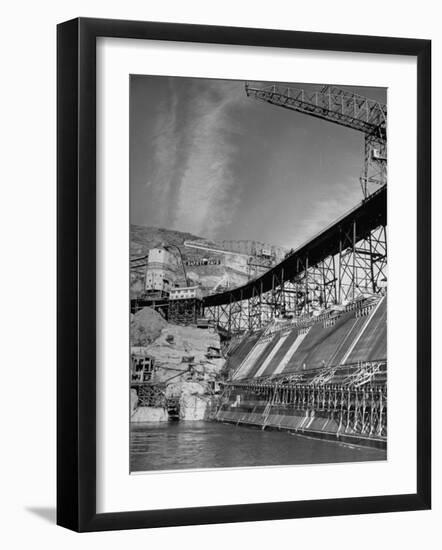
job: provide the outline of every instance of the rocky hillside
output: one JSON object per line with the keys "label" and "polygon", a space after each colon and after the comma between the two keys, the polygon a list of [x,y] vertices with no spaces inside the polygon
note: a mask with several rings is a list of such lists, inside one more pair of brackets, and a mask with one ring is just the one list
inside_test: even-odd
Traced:
{"label": "rocky hillside", "polygon": [[[199,420],[205,418],[212,398],[211,395],[210,382],[220,379],[225,362],[224,357],[216,357],[208,353],[210,348],[220,349],[221,345],[218,333],[213,329],[199,329],[195,327],[173,325],[164,320],[159,313],[150,308],[144,308],[131,317],[131,352],[133,356],[150,356],[155,360],[155,366],[152,382],[166,384],[166,398],[178,398],[180,405],[179,410],[180,418],[187,420]],[[167,421],[169,416],[164,408],[139,406],[136,389],[131,389],[132,422]]]}
{"label": "rocky hillside", "polygon": [[186,250],[183,244],[185,240],[194,240],[202,238],[189,233],[175,231],[162,228],[141,226],[132,224],[130,238],[131,238],[130,249],[131,257],[143,256],[143,255],[147,254],[149,249],[163,244],[179,246],[183,253],[184,254]]}
{"label": "rocky hillside", "polygon": [[[153,227],[147,227],[136,225],[131,225],[131,239],[130,248],[131,258],[135,258],[145,256],[151,248],[164,245],[173,245],[179,247],[185,263],[188,280],[192,284],[199,284],[205,294],[242,285],[252,277],[258,274],[256,270],[252,272],[247,263],[247,255],[238,255],[218,253],[184,246],[184,241],[202,241],[215,248],[219,248],[223,243],[219,244],[189,233]],[[131,271],[131,297],[137,297],[142,293],[144,280],[144,267]],[[229,241],[229,250],[245,251],[253,249],[255,244],[250,241]],[[180,286],[185,284],[184,273],[178,273]],[[181,265],[178,252],[172,248],[171,252],[176,256],[178,265]],[[282,254],[281,249],[278,249],[278,254]],[[272,250],[277,248],[269,245]]]}

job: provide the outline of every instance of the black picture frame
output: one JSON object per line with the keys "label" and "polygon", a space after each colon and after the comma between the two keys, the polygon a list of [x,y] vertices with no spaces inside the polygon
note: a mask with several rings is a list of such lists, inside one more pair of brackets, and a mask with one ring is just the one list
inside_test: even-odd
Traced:
{"label": "black picture frame", "polygon": [[[58,220],[57,313],[58,329],[57,346],[57,524],[78,532],[281,519],[430,509],[431,504],[431,333],[430,329],[431,307],[430,281],[431,251],[430,229],[431,221],[431,40],[348,35],[150,22],[79,18],[59,24],[57,30],[57,138]],[[417,355],[417,450],[416,493],[367,497],[235,505],[109,513],[96,513],[96,256],[96,41],[97,37],[108,37],[270,47],[415,56],[417,60]]]}

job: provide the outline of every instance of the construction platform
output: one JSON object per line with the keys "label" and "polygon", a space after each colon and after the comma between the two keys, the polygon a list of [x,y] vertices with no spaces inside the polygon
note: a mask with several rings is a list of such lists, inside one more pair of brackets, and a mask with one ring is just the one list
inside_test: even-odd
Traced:
{"label": "construction platform", "polygon": [[295,431],[319,437],[343,440],[385,448],[387,433],[387,365],[386,356],[387,334],[387,296],[379,296],[350,303],[340,310],[330,310],[317,317],[272,322],[265,328],[234,339],[227,350],[230,379],[225,385],[223,399],[215,417],[220,421]]}

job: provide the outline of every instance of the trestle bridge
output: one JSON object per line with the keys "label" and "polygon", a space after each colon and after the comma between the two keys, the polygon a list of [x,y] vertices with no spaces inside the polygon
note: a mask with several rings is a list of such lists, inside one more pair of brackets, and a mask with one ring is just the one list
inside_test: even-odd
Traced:
{"label": "trestle bridge", "polygon": [[203,301],[204,315],[216,325],[231,334],[257,330],[276,318],[285,318],[307,316],[335,305],[354,301],[358,296],[381,293],[386,289],[387,273],[387,192],[385,186],[363,200],[360,204],[294,251],[280,263],[261,276],[240,287],[217,294],[206,296]]}

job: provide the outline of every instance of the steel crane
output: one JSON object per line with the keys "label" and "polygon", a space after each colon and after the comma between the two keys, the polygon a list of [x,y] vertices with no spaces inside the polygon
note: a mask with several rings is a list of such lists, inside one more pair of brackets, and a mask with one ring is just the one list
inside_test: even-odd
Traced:
{"label": "steel crane", "polygon": [[262,87],[254,87],[246,82],[245,89],[247,96],[282,107],[328,121],[363,133],[365,137],[364,158],[364,165],[360,180],[362,191],[365,199],[369,195],[368,185],[373,184],[381,186],[386,185],[387,181],[387,106],[379,102],[349,91],[340,89],[334,86],[324,86],[318,90],[309,90],[273,84]]}

